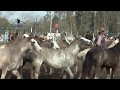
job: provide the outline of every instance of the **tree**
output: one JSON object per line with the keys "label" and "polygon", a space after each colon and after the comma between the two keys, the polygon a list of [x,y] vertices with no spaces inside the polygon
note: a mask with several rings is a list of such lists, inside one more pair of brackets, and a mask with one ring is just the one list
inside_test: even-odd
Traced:
{"label": "tree", "polygon": [[5,18],[9,18],[16,13],[14,12],[16,11],[0,11],[0,17]]}
{"label": "tree", "polygon": [[60,20],[58,16],[55,15],[52,20],[52,24],[54,24],[51,26],[55,26],[53,25],[60,22],[58,21]]}
{"label": "tree", "polygon": [[75,17],[77,30],[79,30],[79,29],[81,25],[81,20],[83,12],[84,11],[76,11],[75,13]]}
{"label": "tree", "polygon": [[[106,32],[113,33],[118,33],[116,32],[120,31],[119,29],[120,25],[120,12],[114,11],[74,11],[76,12],[72,11],[54,11],[54,16],[52,20],[52,27],[55,23],[59,24],[59,29],[58,29],[60,33],[67,31],[72,33],[76,35],[76,34],[81,35],[82,35],[87,31],[89,30],[90,31],[96,34],[97,34],[98,29],[100,26],[104,26],[106,30]],[[42,33],[45,33],[50,31],[50,26],[51,12],[49,11],[47,11],[47,14],[42,18],[41,18],[38,16],[33,13],[35,12],[29,12],[26,14],[24,14],[20,17],[22,18],[21,21],[23,20],[25,21],[25,25],[23,25],[27,28],[25,29],[30,29],[31,26],[35,27],[35,29]],[[1,13],[0,11],[0,15],[2,15]],[[52,29],[53,30],[54,30],[53,26]]]}
{"label": "tree", "polygon": [[6,29],[10,27],[10,22],[5,18],[0,18],[0,28]]}
{"label": "tree", "polygon": [[67,11],[66,14],[66,20],[68,29],[68,33],[69,32],[76,34],[77,33],[76,30],[75,25],[75,21],[74,12],[72,11]]}
{"label": "tree", "polygon": [[95,24],[94,20],[95,20],[94,16],[94,12],[89,13],[91,14],[90,21],[90,29],[93,33],[94,31],[94,24]]}
{"label": "tree", "polygon": [[66,17],[66,12],[68,11],[54,11],[54,16],[57,16],[59,19],[59,23],[58,21],[59,27],[59,32],[62,32],[60,33],[67,31],[68,30],[67,26]]}

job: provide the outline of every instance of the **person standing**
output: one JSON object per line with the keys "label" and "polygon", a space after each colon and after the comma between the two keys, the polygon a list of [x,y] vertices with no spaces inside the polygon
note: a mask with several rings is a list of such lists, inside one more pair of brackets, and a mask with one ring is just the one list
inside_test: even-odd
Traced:
{"label": "person standing", "polygon": [[97,35],[95,40],[96,46],[104,48],[106,48],[106,42],[110,41],[106,38],[105,32],[105,28],[104,27],[100,27],[99,30],[98,35]]}

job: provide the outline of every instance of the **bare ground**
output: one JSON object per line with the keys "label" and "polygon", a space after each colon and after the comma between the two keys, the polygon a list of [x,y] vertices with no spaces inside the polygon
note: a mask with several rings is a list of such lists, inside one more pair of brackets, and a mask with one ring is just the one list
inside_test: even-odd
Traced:
{"label": "bare ground", "polygon": [[[54,73],[51,75],[50,75],[46,73],[41,69],[41,73],[40,74],[39,79],[62,79],[61,75],[62,76],[61,70],[57,69],[55,69],[55,73]],[[29,64],[28,64],[24,67],[23,72],[23,79],[30,79],[29,69],[31,65]],[[115,75],[114,79],[120,79],[120,68],[118,68],[116,73],[115,74]],[[105,69],[104,69],[100,78],[101,79],[106,79],[107,74]],[[75,75],[75,78],[73,79],[78,79],[79,75],[80,74]],[[12,79],[16,79],[16,77],[12,76]],[[80,73],[81,73],[81,71],[80,69],[78,73]],[[69,79],[69,75],[67,75],[68,77]],[[44,73],[43,74],[43,72],[44,72]]]}

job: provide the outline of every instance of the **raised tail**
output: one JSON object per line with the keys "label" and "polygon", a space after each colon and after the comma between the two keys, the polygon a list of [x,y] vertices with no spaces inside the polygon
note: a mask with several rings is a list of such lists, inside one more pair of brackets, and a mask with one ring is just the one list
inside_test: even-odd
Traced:
{"label": "raised tail", "polygon": [[92,57],[92,53],[90,52],[89,51],[86,55],[85,60],[82,67],[82,72],[81,79],[83,79],[90,78],[90,74],[92,69],[92,59],[93,61]]}

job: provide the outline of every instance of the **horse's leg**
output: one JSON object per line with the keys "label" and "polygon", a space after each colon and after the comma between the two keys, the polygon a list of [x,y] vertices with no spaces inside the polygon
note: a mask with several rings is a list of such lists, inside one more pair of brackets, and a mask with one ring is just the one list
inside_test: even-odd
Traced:
{"label": "horse's leg", "polygon": [[1,79],[5,79],[6,73],[7,75],[8,67],[6,67],[2,69],[2,72]]}
{"label": "horse's leg", "polygon": [[33,67],[30,69],[30,73],[31,79],[34,79],[34,73],[35,67]]}
{"label": "horse's leg", "polygon": [[10,72],[18,78],[16,79],[22,79],[22,77],[18,71],[19,70],[14,70]]}
{"label": "horse's leg", "polygon": [[19,69],[21,77],[23,77],[23,73],[22,72],[23,68],[24,67],[20,66]]}
{"label": "horse's leg", "polygon": [[98,76],[99,77],[101,77],[102,73],[104,69],[103,65],[100,70],[100,72]]}
{"label": "horse's leg", "polygon": [[6,78],[7,79],[11,79],[12,75],[10,72]]}
{"label": "horse's leg", "polygon": [[81,75],[82,75],[80,72],[78,79],[81,79]]}
{"label": "horse's leg", "polygon": [[34,75],[35,79],[38,79],[39,76],[40,66],[36,67],[35,66],[35,70]]}
{"label": "horse's leg", "polygon": [[106,67],[107,74],[107,78],[105,79],[111,79],[111,68],[108,68]]}
{"label": "horse's leg", "polygon": [[96,66],[94,71],[93,74],[94,79],[98,79],[99,77],[100,71],[100,67],[98,66]]}
{"label": "horse's leg", "polygon": [[62,79],[66,79],[67,77],[66,73],[65,73],[63,68],[60,72],[60,77],[62,77]]}
{"label": "horse's leg", "polygon": [[23,73],[22,73],[24,65],[25,67],[26,61],[25,60],[22,60],[21,64],[19,68],[20,74],[23,79]]}
{"label": "horse's leg", "polygon": [[111,77],[112,80],[114,77],[114,75],[117,69],[117,65],[116,67],[112,68]]}
{"label": "horse's leg", "polygon": [[50,69],[49,74],[51,75],[55,72],[52,70],[54,70],[51,66]]}
{"label": "horse's leg", "polygon": [[62,79],[67,79],[67,75],[65,71],[64,73],[64,70],[62,70],[62,74],[60,75],[64,75],[62,77]]}
{"label": "horse's leg", "polygon": [[75,64],[74,69],[74,74],[76,75],[78,70],[78,66],[79,65]]}
{"label": "horse's leg", "polygon": [[34,63],[35,70],[34,71],[34,75],[35,79],[38,79],[40,70],[41,64],[42,66],[43,61],[37,60],[35,60]]}
{"label": "horse's leg", "polygon": [[47,72],[47,68],[45,64],[43,64],[43,65],[45,72],[46,74]]}
{"label": "horse's leg", "polygon": [[74,76],[70,68],[71,67],[68,67],[64,69],[70,76],[70,79],[73,79],[74,77]]}

